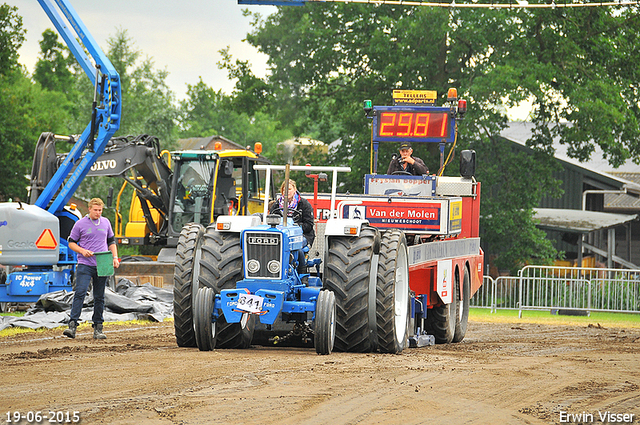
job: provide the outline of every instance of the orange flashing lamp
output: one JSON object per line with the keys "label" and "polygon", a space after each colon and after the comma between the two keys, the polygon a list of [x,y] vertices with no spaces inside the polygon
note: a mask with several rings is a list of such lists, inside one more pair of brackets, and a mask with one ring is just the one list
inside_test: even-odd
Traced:
{"label": "orange flashing lamp", "polygon": [[448,101],[452,101],[457,99],[457,89],[455,88],[449,88],[448,91],[447,98],[448,96]]}
{"label": "orange flashing lamp", "polygon": [[260,154],[262,153],[262,143],[258,142],[257,141],[254,145],[254,152],[259,155]]}
{"label": "orange flashing lamp", "polygon": [[77,209],[77,205],[75,203],[71,203],[69,207],[72,211],[75,211]]}
{"label": "orange flashing lamp", "polygon": [[222,146],[221,142],[217,141],[219,142],[215,142],[214,146],[214,150],[218,151],[222,150]]}

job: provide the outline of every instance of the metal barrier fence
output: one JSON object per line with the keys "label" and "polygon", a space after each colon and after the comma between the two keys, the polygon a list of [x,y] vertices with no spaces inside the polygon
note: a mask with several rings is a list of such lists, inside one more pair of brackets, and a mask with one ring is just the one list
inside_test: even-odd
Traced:
{"label": "metal barrier fence", "polygon": [[497,309],[518,309],[520,316],[523,310],[539,310],[564,309],[588,311],[600,311],[634,313],[640,313],[640,270],[605,269],[601,268],[573,268],[546,266],[527,266],[518,272],[518,277],[504,276],[494,279],[486,275],[482,286],[472,299],[470,305],[474,307],[491,308],[492,313]]}
{"label": "metal barrier fence", "polygon": [[483,284],[472,298],[470,302],[471,307],[490,308],[492,313],[499,309],[518,309],[519,297],[519,281],[517,277],[505,276],[498,277],[495,281],[491,276],[485,276]]}

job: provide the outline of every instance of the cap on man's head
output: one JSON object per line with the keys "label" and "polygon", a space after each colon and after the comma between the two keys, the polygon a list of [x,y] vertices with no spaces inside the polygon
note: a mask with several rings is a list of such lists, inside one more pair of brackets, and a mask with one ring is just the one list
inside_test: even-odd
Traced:
{"label": "cap on man's head", "polygon": [[411,149],[411,144],[408,142],[404,142],[400,145],[399,150],[407,149]]}

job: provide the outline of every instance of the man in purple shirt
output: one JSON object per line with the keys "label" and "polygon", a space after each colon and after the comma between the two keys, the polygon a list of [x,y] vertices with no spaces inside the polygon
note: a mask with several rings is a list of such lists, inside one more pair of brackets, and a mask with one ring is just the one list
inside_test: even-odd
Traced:
{"label": "man in purple shirt", "polygon": [[99,198],[93,198],[88,202],[89,214],[76,222],[69,235],[69,248],[78,254],[77,259],[78,263],[75,274],[76,284],[68,328],[62,334],[75,339],[77,327],[85,297],[92,279],[93,281],[94,310],[92,319],[94,331],[93,339],[106,339],[103,329],[104,298],[107,276],[97,276],[97,262],[94,253],[109,251],[113,254],[113,264],[115,268],[119,267],[119,262],[115,237],[110,221],[106,217],[101,217],[104,205],[103,201]]}

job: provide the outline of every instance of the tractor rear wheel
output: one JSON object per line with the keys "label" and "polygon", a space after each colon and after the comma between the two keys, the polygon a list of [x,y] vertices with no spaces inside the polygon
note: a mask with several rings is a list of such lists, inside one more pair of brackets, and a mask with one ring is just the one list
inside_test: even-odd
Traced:
{"label": "tractor rear wheel", "polygon": [[323,290],[318,294],[314,325],[314,341],[317,354],[325,355],[331,354],[334,346],[335,338],[336,323],[335,319],[336,315],[336,307],[335,296],[333,292]]}
{"label": "tractor rear wheel", "polygon": [[174,272],[174,326],[177,345],[181,347],[195,347],[196,343],[194,329],[192,308],[198,286],[199,253],[204,229],[200,224],[190,223],[183,227],[178,240]]}
{"label": "tractor rear wheel", "polygon": [[215,348],[216,342],[216,327],[212,319],[212,315],[214,306],[215,296],[213,289],[208,287],[198,288],[193,309],[195,336],[197,346],[200,351],[211,351]]}
{"label": "tractor rear wheel", "polygon": [[427,333],[434,335],[436,344],[447,344],[452,342],[455,332],[457,316],[458,293],[459,283],[459,277],[457,273],[454,281],[453,298],[451,303],[429,309],[424,322]]}
{"label": "tractor rear wheel", "polygon": [[[199,279],[200,285],[212,288],[215,294],[219,294],[222,289],[236,289],[236,282],[243,280],[243,260],[240,242],[240,235],[236,233],[218,232],[214,224],[207,227],[203,239]],[[228,323],[222,314],[216,322],[217,348],[248,348],[251,343],[255,326],[255,315],[246,315],[240,323]]]}
{"label": "tractor rear wheel", "polygon": [[469,313],[470,297],[470,276],[467,267],[464,267],[464,273],[462,289],[462,297],[458,297],[459,299],[457,309],[457,317],[455,331],[453,339],[454,344],[463,340],[467,330]]}
{"label": "tractor rear wheel", "polygon": [[377,332],[378,346],[381,352],[392,353],[401,353],[407,343],[410,313],[410,301],[408,253],[406,238],[403,232],[398,230],[393,230],[382,233],[377,273],[376,304]]}
{"label": "tractor rear wheel", "polygon": [[[361,231],[359,237],[331,237],[328,242],[324,275],[324,287],[335,294],[336,302],[336,328],[335,347],[336,351],[367,352],[374,350],[376,346],[372,338],[375,331],[375,314],[369,314],[370,302],[369,296],[370,290],[370,278],[375,247],[379,247],[379,231],[372,227],[364,227]],[[372,310],[376,307],[371,305]]]}

